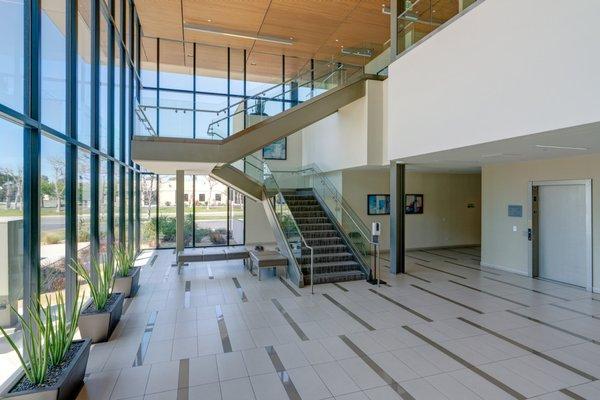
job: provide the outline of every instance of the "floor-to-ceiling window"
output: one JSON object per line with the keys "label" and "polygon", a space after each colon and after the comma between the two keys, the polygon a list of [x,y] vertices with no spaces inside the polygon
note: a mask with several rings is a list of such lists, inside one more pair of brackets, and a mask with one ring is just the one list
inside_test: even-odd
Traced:
{"label": "floor-to-ceiling window", "polygon": [[[111,246],[128,236],[135,251],[138,218],[134,202],[142,198],[137,192],[138,167],[130,160],[129,145],[133,124],[133,106],[138,74],[134,72],[140,32],[135,7],[131,0],[91,1],[43,0],[39,2],[19,0],[0,0],[0,144],[0,288],[0,324],[18,344],[22,339],[15,312],[27,314],[27,307],[37,298],[53,300],[58,292],[65,291],[69,301],[74,293],[66,289],[77,279],[68,265],[75,258],[89,268],[92,261],[111,254]],[[0,340],[0,386],[18,368],[18,359],[2,336]],[[39,276],[39,286],[28,280],[35,279]],[[127,216],[128,230],[123,230]],[[25,258],[24,252],[35,256]]]}

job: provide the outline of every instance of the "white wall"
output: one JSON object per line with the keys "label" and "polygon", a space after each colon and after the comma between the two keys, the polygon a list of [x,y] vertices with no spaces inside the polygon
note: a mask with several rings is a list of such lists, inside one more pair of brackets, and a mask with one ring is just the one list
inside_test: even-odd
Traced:
{"label": "white wall", "polygon": [[600,54],[598,50],[600,0],[580,0],[573,2],[538,0],[486,0],[413,49],[390,65],[388,82],[389,158],[395,159],[599,121],[600,117]]}
{"label": "white wall", "polygon": [[[481,231],[481,174],[458,174],[407,172],[406,181],[406,193],[424,194],[424,213],[417,215],[406,215],[406,248],[426,248],[450,246],[475,245],[480,243]],[[372,222],[380,222],[382,226],[381,248],[384,252],[389,250],[389,216],[372,216],[367,214],[367,194],[389,194],[389,169],[378,169],[376,170],[353,170],[343,171],[343,195],[346,200],[369,228]],[[475,203],[475,208],[467,208],[468,203]]]}
{"label": "white wall", "polygon": [[322,120],[303,129],[302,150],[302,165],[315,163],[324,171],[332,171],[369,165],[378,165],[387,164],[387,156],[383,153],[384,113],[383,109],[384,103],[383,95],[384,89],[384,81],[367,81],[366,96],[355,101]]}
{"label": "white wall", "polygon": [[[482,170],[482,264],[501,268],[524,274],[528,274],[528,248],[527,231],[531,223],[528,217],[528,187],[530,181],[584,179],[592,179],[593,250],[593,260],[598,260],[600,256],[600,186],[593,183],[600,179],[600,155],[590,155],[549,160],[542,160],[517,163],[484,166]],[[521,205],[525,208],[523,218],[507,217],[507,208],[509,204]],[[593,284],[597,291],[600,290],[600,261],[595,261]],[[512,231],[513,226],[517,226],[517,232]]]}

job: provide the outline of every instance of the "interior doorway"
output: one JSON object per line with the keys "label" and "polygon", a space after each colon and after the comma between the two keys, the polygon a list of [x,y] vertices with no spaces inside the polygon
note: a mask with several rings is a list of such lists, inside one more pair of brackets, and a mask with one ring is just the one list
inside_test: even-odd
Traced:
{"label": "interior doorway", "polygon": [[586,288],[590,291],[592,287],[592,227],[591,180],[566,180],[564,181],[547,181],[531,182],[530,187],[531,210],[530,247],[530,272],[532,276]]}

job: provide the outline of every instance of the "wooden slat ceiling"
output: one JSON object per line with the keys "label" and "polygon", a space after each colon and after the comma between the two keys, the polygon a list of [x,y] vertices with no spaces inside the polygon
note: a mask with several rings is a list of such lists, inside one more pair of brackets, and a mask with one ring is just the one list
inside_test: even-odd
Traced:
{"label": "wooden slat ceiling", "polygon": [[[286,55],[286,75],[291,76],[306,64],[310,58],[338,61],[358,65],[366,64],[371,59],[362,57],[341,55],[341,46],[373,49],[374,57],[384,49],[384,44],[389,38],[389,15],[382,14],[382,4],[388,0],[135,0],[141,22],[144,36],[199,43],[204,57],[197,57],[197,67],[215,71],[223,70],[222,47],[247,50],[248,75],[257,78],[273,79],[281,74],[280,67],[281,55]],[[245,32],[249,34],[293,38],[294,44],[287,45],[192,31],[183,28],[185,22],[211,26],[220,29]],[[166,60],[180,66],[188,60],[183,51],[192,52],[180,45],[165,50],[161,42],[161,61]],[[144,40],[142,56],[149,61],[155,61],[156,51],[147,47],[152,47],[152,41]]]}

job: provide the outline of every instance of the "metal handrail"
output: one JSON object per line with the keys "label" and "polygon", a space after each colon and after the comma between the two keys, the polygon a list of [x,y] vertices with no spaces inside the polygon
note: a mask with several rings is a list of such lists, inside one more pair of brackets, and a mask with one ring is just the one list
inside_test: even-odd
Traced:
{"label": "metal handrail", "polygon": [[[292,219],[291,220],[302,242],[310,251],[310,272],[311,290],[311,294],[314,294],[314,278],[313,280],[314,272],[314,250],[312,246],[308,245],[300,229],[292,215]],[[282,202],[289,208],[281,190],[274,176],[267,163],[263,161],[252,155],[250,155],[249,158],[254,158],[262,163],[263,167],[270,176],[274,183],[277,190],[276,196],[280,195]],[[302,258],[302,249],[300,249],[300,255]],[[277,217],[277,210],[275,206],[275,213]]]}
{"label": "metal handrail", "polygon": [[[285,94],[297,89],[299,88],[291,88],[280,93],[275,96],[271,97],[261,97],[259,96],[279,86],[284,85],[288,82],[284,83],[278,84],[258,94],[233,104],[221,110],[217,111],[217,115],[229,109],[253,99],[271,101],[275,100],[282,96],[285,96]],[[207,131],[211,129],[212,126],[228,119],[235,115],[239,114],[246,111],[251,108],[256,107],[256,103],[255,105],[238,110],[231,114],[215,120],[210,123],[207,128]],[[315,82],[324,78],[323,82],[325,82],[330,78],[337,72],[345,69],[343,64],[336,69],[321,76],[308,81],[304,84],[301,87]]]}

